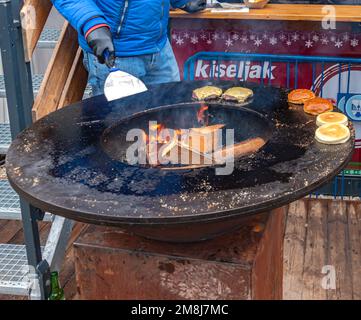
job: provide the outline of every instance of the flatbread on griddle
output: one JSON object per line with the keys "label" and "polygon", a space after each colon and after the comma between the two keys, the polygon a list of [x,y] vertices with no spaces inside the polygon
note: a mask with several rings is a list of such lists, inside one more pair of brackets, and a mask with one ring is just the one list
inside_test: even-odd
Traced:
{"label": "flatbread on griddle", "polygon": [[214,86],[206,86],[194,90],[192,95],[193,99],[201,101],[202,100],[212,100],[217,99],[222,95],[223,91],[222,89]]}
{"label": "flatbread on griddle", "polygon": [[315,137],[318,142],[325,144],[339,144],[347,142],[350,139],[351,135],[350,131],[348,127],[342,124],[327,124],[320,127],[316,130]]}
{"label": "flatbread on griddle", "polygon": [[347,126],[348,124],[348,120],[347,116],[341,113],[337,112],[326,112],[319,115],[318,116],[316,120],[317,126],[321,126],[327,124],[342,124]]}

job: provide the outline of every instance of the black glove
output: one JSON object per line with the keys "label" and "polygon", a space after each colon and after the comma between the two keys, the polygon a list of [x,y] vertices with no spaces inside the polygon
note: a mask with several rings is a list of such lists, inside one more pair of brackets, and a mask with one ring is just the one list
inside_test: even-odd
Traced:
{"label": "black glove", "polygon": [[190,1],[183,7],[181,9],[189,13],[194,13],[205,9],[206,8],[207,0],[192,0],[194,1]]}
{"label": "black glove", "polygon": [[94,30],[94,31],[90,32],[86,39],[89,46],[93,51],[94,55],[98,58],[99,63],[104,64],[104,63],[110,68],[114,67],[115,59],[115,52],[111,33],[108,27],[103,26]]}

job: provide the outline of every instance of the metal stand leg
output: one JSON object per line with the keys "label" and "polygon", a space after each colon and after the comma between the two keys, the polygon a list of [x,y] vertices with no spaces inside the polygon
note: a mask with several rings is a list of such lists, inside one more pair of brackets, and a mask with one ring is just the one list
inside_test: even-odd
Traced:
{"label": "metal stand leg", "polygon": [[44,260],[46,260],[50,266],[50,270],[60,270],[62,262],[63,262],[67,244],[71,234],[74,222],[73,220],[66,219],[57,215],[54,219],[44,250],[43,255]]}
{"label": "metal stand leg", "polygon": [[[31,110],[34,98],[32,88],[30,64],[25,62],[24,51],[20,18],[20,4],[22,1],[12,0],[0,0],[0,43],[3,65],[11,131],[13,138],[21,131],[32,123]],[[37,220],[42,218],[43,214],[23,200],[21,200],[21,207],[26,248],[29,265],[35,273],[35,278],[39,279],[40,299],[46,299],[49,293],[49,267],[42,259]]]}
{"label": "metal stand leg", "polygon": [[[7,95],[7,99],[9,107],[9,116],[12,136],[13,138],[26,127],[32,123],[31,110],[34,98],[33,96],[30,63],[25,63],[25,59],[24,52],[20,19],[20,9],[18,5],[18,1],[0,0],[0,19],[1,31],[0,36],[1,50],[5,80],[5,86]],[[19,8],[17,14],[13,14],[15,8]],[[15,1],[15,7],[11,6]]]}
{"label": "metal stand leg", "polygon": [[25,242],[29,248],[27,249],[27,253],[29,264],[35,267],[40,263],[42,259],[42,255],[40,245],[39,233],[38,229],[37,218],[34,211],[35,211],[31,206],[22,199],[21,198],[20,203],[23,225]]}

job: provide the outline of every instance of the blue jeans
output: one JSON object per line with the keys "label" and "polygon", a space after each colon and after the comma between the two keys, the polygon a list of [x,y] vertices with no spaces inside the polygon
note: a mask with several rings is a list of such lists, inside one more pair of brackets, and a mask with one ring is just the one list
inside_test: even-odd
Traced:
{"label": "blue jeans", "polygon": [[[117,57],[115,61],[115,67],[136,77],[142,80],[146,86],[148,85],[179,81],[180,81],[179,69],[170,43],[168,40],[164,47],[159,53],[144,55],[129,57]],[[104,92],[104,83],[109,73],[109,69],[105,64],[100,64],[95,56],[90,53],[84,52],[84,65],[88,72],[88,81],[92,89],[93,96],[103,94]]]}

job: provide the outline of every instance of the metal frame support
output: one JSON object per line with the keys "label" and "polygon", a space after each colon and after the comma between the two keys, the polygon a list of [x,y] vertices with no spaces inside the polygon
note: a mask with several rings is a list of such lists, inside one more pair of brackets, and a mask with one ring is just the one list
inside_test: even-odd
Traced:
{"label": "metal frame support", "polygon": [[59,216],[55,216],[43,253],[43,258],[47,261],[50,266],[50,269],[60,271],[62,262],[63,261],[68,241],[70,237],[73,227],[74,221]]}
{"label": "metal frame support", "polygon": [[[20,9],[23,2],[19,0],[0,0],[0,46],[2,58],[5,82],[6,94],[8,104],[11,133],[13,138],[24,129],[32,123],[31,109],[33,104],[34,99],[32,85],[30,63],[25,62],[25,58],[20,17]],[[35,270],[36,274],[35,278],[39,279],[40,299],[47,299],[49,292],[45,284],[50,280],[49,269],[49,265],[41,259],[42,257],[37,220],[45,215],[22,199],[20,201],[25,241],[28,261],[31,270]]]}

